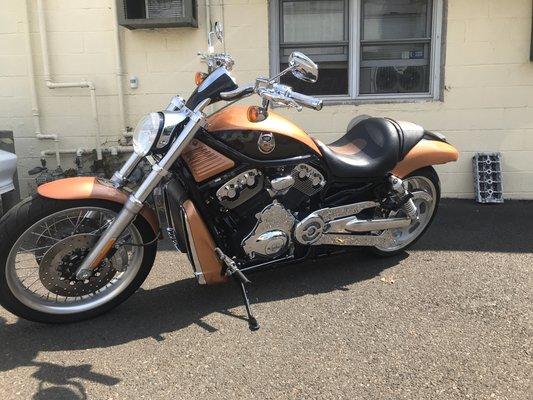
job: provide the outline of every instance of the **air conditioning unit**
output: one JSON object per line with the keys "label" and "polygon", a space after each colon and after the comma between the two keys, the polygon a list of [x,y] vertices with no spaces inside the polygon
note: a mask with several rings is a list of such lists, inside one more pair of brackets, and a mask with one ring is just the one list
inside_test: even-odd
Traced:
{"label": "air conditioning unit", "polygon": [[371,88],[371,93],[424,93],[428,91],[427,84],[428,80],[426,68],[418,68],[413,66],[403,67],[398,67],[388,66],[386,67],[377,67],[372,69],[371,76],[371,80],[370,84]]}
{"label": "air conditioning unit", "polygon": [[146,29],[157,28],[180,27],[197,27],[197,7],[196,0],[117,0],[118,20],[119,24],[129,29]]}

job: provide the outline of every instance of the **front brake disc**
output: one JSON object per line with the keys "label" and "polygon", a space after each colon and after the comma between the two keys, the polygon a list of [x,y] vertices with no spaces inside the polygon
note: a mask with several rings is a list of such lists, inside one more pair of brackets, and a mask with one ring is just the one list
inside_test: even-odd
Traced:
{"label": "front brake disc", "polygon": [[[113,267],[113,259],[104,261],[101,266],[94,270],[92,276],[84,280],[78,280],[75,275],[77,269],[89,251],[95,243],[98,237],[90,234],[78,234],[67,238],[57,243],[48,250],[43,257],[40,263],[39,272],[40,281],[46,289],[55,294],[66,297],[78,297],[90,294],[95,292],[107,285],[113,278],[117,272]],[[121,269],[123,268],[123,260],[120,261]]]}

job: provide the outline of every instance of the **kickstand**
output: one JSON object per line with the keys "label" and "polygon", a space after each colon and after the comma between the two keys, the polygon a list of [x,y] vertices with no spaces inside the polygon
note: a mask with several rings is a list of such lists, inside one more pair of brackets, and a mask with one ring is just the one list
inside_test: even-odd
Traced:
{"label": "kickstand", "polygon": [[240,270],[234,260],[229,257],[223,253],[221,249],[215,247],[215,251],[220,260],[225,264],[227,268],[226,272],[226,276],[230,277],[232,276],[240,287],[244,302],[248,318],[249,328],[252,331],[257,331],[259,328],[259,324],[256,318],[252,315],[250,304],[245,285],[245,283],[251,283],[248,279]]}
{"label": "kickstand", "polygon": [[257,320],[253,315],[251,309],[249,300],[246,288],[244,284],[241,280],[237,279],[236,278],[236,283],[240,286],[247,314],[249,326],[250,331],[256,331],[260,328],[259,324]]}

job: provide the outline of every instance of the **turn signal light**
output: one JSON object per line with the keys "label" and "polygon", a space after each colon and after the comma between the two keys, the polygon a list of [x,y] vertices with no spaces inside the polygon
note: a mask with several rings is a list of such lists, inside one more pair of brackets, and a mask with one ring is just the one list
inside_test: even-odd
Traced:
{"label": "turn signal light", "polygon": [[247,116],[249,121],[255,123],[264,121],[268,116],[268,112],[262,107],[254,106],[250,106],[247,111]]}
{"label": "turn signal light", "polygon": [[207,74],[201,72],[197,72],[195,75],[195,83],[197,86],[201,84],[205,79],[207,76]]}

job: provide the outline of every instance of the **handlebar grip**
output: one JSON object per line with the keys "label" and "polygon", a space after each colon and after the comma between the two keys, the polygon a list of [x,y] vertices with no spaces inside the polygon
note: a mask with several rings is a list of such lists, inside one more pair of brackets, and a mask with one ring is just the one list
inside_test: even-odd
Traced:
{"label": "handlebar grip", "polygon": [[323,101],[320,99],[310,96],[309,96],[296,92],[292,91],[290,95],[291,98],[301,105],[306,107],[309,108],[319,111],[322,109],[323,105]]}

